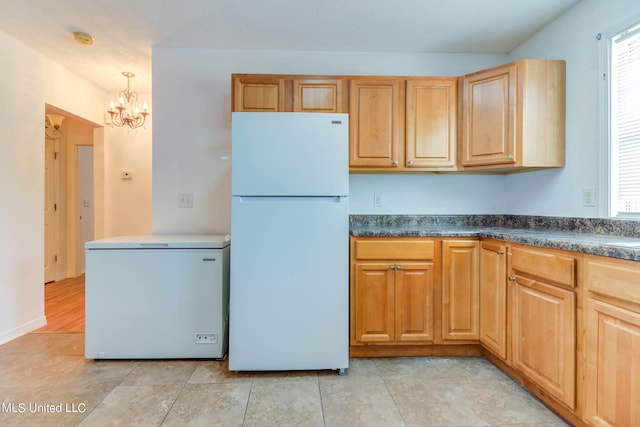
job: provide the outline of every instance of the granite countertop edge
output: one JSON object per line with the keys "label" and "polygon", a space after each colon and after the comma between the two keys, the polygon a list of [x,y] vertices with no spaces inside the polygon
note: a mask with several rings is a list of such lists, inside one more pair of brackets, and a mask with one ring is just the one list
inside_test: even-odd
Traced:
{"label": "granite countertop edge", "polygon": [[352,224],[350,228],[350,235],[356,237],[466,237],[489,238],[506,241],[588,254],[635,261],[640,261],[640,238],[588,233],[547,230],[534,230],[498,227],[493,227],[458,225],[432,225],[416,226],[390,225],[362,225]]}

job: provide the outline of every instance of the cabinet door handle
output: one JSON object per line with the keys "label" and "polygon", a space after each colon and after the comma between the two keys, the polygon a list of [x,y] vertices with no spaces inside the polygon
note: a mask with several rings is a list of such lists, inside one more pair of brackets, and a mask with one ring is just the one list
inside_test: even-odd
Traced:
{"label": "cabinet door handle", "polygon": [[500,255],[504,254],[504,251],[500,250],[499,251],[498,249],[497,254]]}
{"label": "cabinet door handle", "polygon": [[398,270],[402,270],[402,267],[401,266],[397,266],[396,269]]}
{"label": "cabinet door handle", "polygon": [[508,158],[508,160],[513,160],[514,158],[514,156],[513,155],[509,155]]}
{"label": "cabinet door handle", "polygon": [[516,276],[515,276],[512,275],[508,277],[508,280],[511,281],[516,281]]}
{"label": "cabinet door handle", "polygon": [[389,268],[392,270],[395,270],[396,266],[395,268],[395,265],[391,265]]}
{"label": "cabinet door handle", "polygon": [[413,164],[413,160],[408,160],[407,164],[408,162],[408,165],[412,165]]}
{"label": "cabinet door handle", "polygon": [[394,162],[393,160],[393,165],[396,166],[400,163],[396,160]]}

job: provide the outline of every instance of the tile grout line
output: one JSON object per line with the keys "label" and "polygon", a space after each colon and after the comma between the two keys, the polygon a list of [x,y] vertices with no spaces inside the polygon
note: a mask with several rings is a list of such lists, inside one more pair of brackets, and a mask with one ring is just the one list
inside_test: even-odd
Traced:
{"label": "tile grout line", "polygon": [[319,396],[321,412],[323,425],[324,426],[326,427],[326,421],[324,405],[321,388],[320,385],[320,377],[317,373],[316,376],[318,391],[318,396]]}
{"label": "tile grout line", "polygon": [[405,427],[409,426],[408,425],[405,419],[405,417],[399,405],[398,404],[394,395],[388,387],[384,377],[382,375],[379,370],[375,360],[371,359],[375,369],[378,376],[381,380],[384,385],[384,386],[387,391],[393,402],[395,407],[399,414]]}
{"label": "tile grout line", "polygon": [[159,427],[161,427],[165,422],[169,414],[173,408],[175,404],[180,397],[184,391],[187,383],[190,376],[188,377],[182,385],[182,386],[181,390],[177,394],[169,408],[163,418],[159,424]]}
{"label": "tile grout line", "polygon": [[255,378],[251,378],[251,385],[249,389],[249,392],[245,406],[244,411],[242,422],[242,426],[244,426],[246,422],[246,418],[248,411],[248,407],[251,396],[255,382]]}

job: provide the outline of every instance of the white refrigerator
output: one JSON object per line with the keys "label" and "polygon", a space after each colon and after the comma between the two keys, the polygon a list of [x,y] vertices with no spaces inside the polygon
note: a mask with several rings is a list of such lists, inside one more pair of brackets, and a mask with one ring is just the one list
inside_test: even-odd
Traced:
{"label": "white refrigerator", "polygon": [[349,213],[348,194],[348,115],[325,113],[251,113],[237,112],[232,114],[232,172],[231,263],[229,353],[229,369],[237,371],[307,370],[336,369],[341,375],[348,366],[349,328],[348,220]]}

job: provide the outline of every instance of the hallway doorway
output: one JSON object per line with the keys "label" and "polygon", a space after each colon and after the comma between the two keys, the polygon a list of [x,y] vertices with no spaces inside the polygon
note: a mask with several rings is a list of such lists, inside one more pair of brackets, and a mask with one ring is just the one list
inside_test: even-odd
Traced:
{"label": "hallway doorway", "polygon": [[32,332],[40,333],[57,332],[85,332],[85,275],[80,276],[50,283],[45,286],[45,315],[47,319],[47,325]]}

